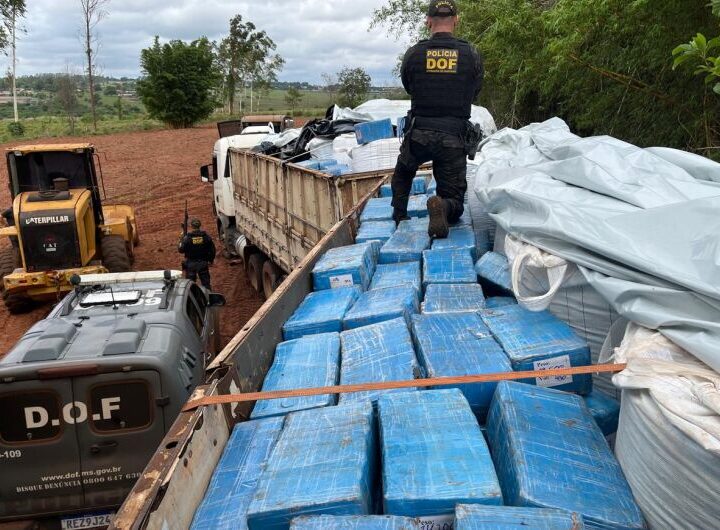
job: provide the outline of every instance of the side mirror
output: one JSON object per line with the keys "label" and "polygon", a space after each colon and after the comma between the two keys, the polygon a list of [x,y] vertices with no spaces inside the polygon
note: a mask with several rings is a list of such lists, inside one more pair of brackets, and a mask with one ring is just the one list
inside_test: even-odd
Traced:
{"label": "side mirror", "polygon": [[209,303],[210,307],[224,307],[226,304],[226,300],[224,296],[220,294],[214,293],[209,293]]}
{"label": "side mirror", "polygon": [[201,181],[205,183],[213,182],[215,179],[214,180],[214,175],[211,175],[211,165],[205,165],[200,168]]}

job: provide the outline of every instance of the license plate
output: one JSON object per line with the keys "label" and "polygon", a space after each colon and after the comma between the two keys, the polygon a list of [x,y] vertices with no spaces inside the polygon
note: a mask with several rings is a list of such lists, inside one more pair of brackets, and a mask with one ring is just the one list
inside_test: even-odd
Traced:
{"label": "license plate", "polygon": [[64,530],[87,529],[100,528],[109,526],[111,524],[113,513],[105,513],[103,514],[98,514],[82,515],[73,517],[63,518],[61,521],[61,529]]}

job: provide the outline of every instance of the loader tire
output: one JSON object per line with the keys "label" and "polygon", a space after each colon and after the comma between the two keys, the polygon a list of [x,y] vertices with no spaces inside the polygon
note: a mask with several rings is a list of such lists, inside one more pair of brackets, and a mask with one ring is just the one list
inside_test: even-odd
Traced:
{"label": "loader tire", "polygon": [[260,253],[254,253],[248,258],[247,267],[247,273],[249,281],[254,290],[260,294],[263,294],[263,267],[266,260],[265,256]]}
{"label": "loader tire", "polygon": [[35,305],[34,301],[30,298],[21,294],[12,294],[7,292],[3,292],[3,301],[5,306],[9,312],[14,315],[27,313],[34,309]]}
{"label": "loader tire", "polygon": [[107,268],[109,272],[114,273],[131,272],[132,260],[128,250],[128,246],[122,236],[111,235],[102,238],[101,243],[102,262],[104,267]]}
{"label": "loader tire", "polygon": [[4,284],[3,280],[6,275],[12,274],[19,264],[18,253],[16,249],[11,247],[0,250],[0,292],[4,292]]}

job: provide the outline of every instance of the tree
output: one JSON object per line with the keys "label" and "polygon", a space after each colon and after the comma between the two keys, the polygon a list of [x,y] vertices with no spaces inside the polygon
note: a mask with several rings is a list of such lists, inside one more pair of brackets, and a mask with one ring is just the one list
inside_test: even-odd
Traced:
{"label": "tree", "polygon": [[137,82],[137,91],[150,116],[176,128],[189,127],[211,115],[217,104],[214,94],[220,83],[221,75],[216,64],[212,44],[204,37],[189,44],[179,40],[174,40],[162,45],[156,36],[153,46],[141,51],[141,64],[144,78]]}
{"label": "tree", "polygon": [[25,31],[19,24],[19,20],[25,16],[26,12],[26,5],[25,0],[0,0],[0,15],[4,29],[4,35],[9,37],[9,42],[11,58],[11,63],[10,72],[12,83],[13,104],[14,112],[14,120],[17,124],[19,120],[17,97],[16,72],[17,68],[17,31]]}
{"label": "tree", "polygon": [[371,77],[361,68],[353,68],[346,67],[337,74],[338,91],[340,96],[339,102],[342,106],[351,107],[355,107],[361,104],[364,100],[371,87]]}
{"label": "tree", "polygon": [[57,77],[56,82],[57,89],[56,92],[56,99],[58,104],[64,113],[68,123],[70,134],[74,134],[79,105],[77,94],[77,85],[75,81],[75,77],[71,71],[69,66],[66,66],[65,72]]}
{"label": "tree", "polygon": [[80,2],[83,19],[83,24],[81,30],[81,39],[83,43],[85,56],[87,61],[86,70],[89,88],[89,95],[93,124],[93,129],[97,131],[97,120],[96,99],[94,79],[99,42],[98,36],[96,30],[98,25],[108,14],[105,8],[108,4],[110,0],[79,0]]}
{"label": "tree", "polygon": [[290,87],[287,91],[285,96],[285,100],[287,104],[290,108],[294,115],[295,108],[299,106],[303,98],[303,94],[298,89],[294,87]]}

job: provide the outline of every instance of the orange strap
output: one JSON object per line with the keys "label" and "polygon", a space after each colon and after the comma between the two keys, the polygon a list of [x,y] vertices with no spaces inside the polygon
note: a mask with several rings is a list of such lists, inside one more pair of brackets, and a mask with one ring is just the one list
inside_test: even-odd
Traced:
{"label": "orange strap", "polygon": [[626,368],[626,364],[606,364],[600,365],[533,371],[500,373],[469,376],[446,377],[400,381],[381,382],[339,386],[251,393],[209,396],[190,401],[183,407],[183,412],[189,412],[201,407],[216,405],[279,399],[305,397],[329,394],[340,394],[412,388],[472,384],[547,377],[555,377],[602,373],[614,373],[621,372]]}

